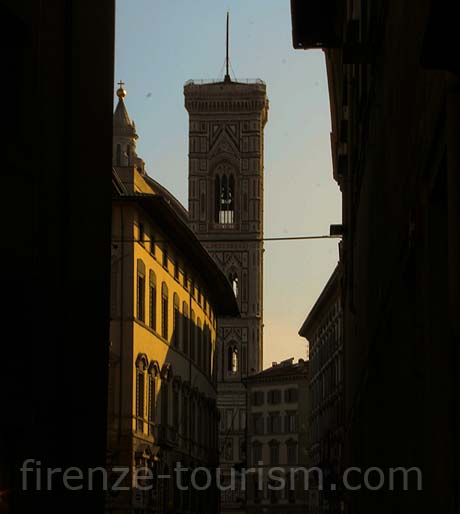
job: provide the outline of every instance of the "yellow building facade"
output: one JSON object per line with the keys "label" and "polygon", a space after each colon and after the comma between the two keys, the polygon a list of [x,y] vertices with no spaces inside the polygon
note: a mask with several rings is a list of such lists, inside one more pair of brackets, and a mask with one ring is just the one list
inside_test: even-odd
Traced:
{"label": "yellow building facade", "polygon": [[[131,470],[129,491],[109,493],[108,510],[127,512],[214,512],[217,499],[215,487],[204,491],[179,491],[174,470],[177,465],[192,469],[203,466],[213,470],[218,464],[216,389],[216,316],[238,315],[238,307],[230,284],[188,226],[187,212],[171,194],[146,174],[143,161],[136,154],[137,133],[124,104],[125,92],[121,86],[118,92],[119,100],[114,117],[114,146],[112,248],[111,344],[109,403],[109,458],[112,466],[128,466]],[[136,486],[135,469],[147,466],[153,476],[145,490]]]}

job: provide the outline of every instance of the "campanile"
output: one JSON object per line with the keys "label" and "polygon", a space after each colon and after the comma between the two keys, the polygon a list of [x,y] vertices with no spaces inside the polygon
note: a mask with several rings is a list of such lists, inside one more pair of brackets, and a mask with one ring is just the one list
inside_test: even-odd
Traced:
{"label": "campanile", "polygon": [[[218,320],[217,381],[219,406],[221,416],[220,433],[221,467],[225,469],[245,460],[246,393],[243,381],[245,377],[261,370],[263,362],[263,244],[264,130],[268,113],[268,102],[265,83],[261,80],[233,80],[229,77],[227,56],[227,72],[223,80],[190,80],[184,86],[185,106],[189,114],[189,214],[191,227],[231,282],[240,308],[241,318],[222,318]],[[239,503],[238,493],[229,493],[221,511],[236,511]]]}

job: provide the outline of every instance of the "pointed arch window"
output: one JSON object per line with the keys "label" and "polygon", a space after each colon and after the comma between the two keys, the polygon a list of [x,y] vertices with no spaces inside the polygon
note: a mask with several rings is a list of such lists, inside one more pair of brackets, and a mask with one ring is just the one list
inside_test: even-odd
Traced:
{"label": "pointed arch window", "polygon": [[221,225],[232,225],[235,221],[235,180],[234,175],[230,172],[230,168],[225,167],[225,172],[222,166],[217,169],[217,173],[215,177],[215,222]]}
{"label": "pointed arch window", "polygon": [[137,431],[142,432],[144,431],[145,403],[145,372],[147,368],[147,362],[145,357],[141,356],[137,359],[136,368],[136,427]]}
{"label": "pointed arch window", "polygon": [[232,286],[233,291],[236,298],[238,298],[239,292],[239,280],[237,275],[236,272],[231,272],[229,275],[229,279]]}
{"label": "pointed arch window", "polygon": [[168,314],[168,310],[169,306],[168,295],[169,295],[167,285],[163,281],[162,288],[162,337],[167,340],[168,338],[168,321],[169,323]]}
{"label": "pointed arch window", "polygon": [[184,300],[182,308],[182,333],[183,347],[183,351],[187,356],[189,353],[189,323],[188,314],[189,316],[188,306],[186,302]]}
{"label": "pointed arch window", "polygon": [[157,302],[156,275],[151,269],[149,272],[149,325],[152,330],[157,330],[157,324],[156,320],[157,316],[156,312],[157,308]]}
{"label": "pointed arch window", "polygon": [[153,428],[155,423],[156,409],[156,403],[157,399],[156,394],[156,381],[158,374],[158,369],[155,365],[151,365],[148,380],[148,414],[149,430],[153,435]]}
{"label": "pointed arch window", "polygon": [[230,345],[228,348],[228,371],[232,374],[237,374],[239,369],[239,356],[238,349],[236,345]]}
{"label": "pointed arch window", "polygon": [[137,273],[136,308],[136,314],[139,321],[145,322],[145,278],[146,270],[145,265],[141,259],[137,259]]}
{"label": "pointed arch window", "polygon": [[128,143],[126,152],[127,154],[128,166],[132,165],[131,164],[131,145],[129,144]]}
{"label": "pointed arch window", "polygon": [[180,303],[178,294],[174,292],[173,303],[173,343],[175,348],[179,348],[181,336],[180,335],[181,326],[180,325]]}
{"label": "pointed arch window", "polygon": [[192,308],[191,313],[191,321],[190,319],[191,327],[190,349],[190,357],[194,362],[196,359],[196,347],[197,335],[196,318],[194,310]]}

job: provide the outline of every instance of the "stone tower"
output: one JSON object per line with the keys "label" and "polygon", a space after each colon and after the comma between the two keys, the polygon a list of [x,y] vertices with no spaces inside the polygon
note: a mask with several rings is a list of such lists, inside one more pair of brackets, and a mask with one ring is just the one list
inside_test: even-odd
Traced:
{"label": "stone tower", "polygon": [[[188,81],[184,88],[185,106],[189,114],[189,214],[191,227],[230,280],[237,298],[241,314],[241,318],[222,318],[218,320],[218,345],[217,370],[218,406],[221,414],[220,431],[220,466],[225,470],[246,459],[246,391],[243,382],[244,378],[262,369],[263,351],[263,215],[264,127],[267,121],[268,103],[265,84],[260,80],[232,81],[227,72],[223,81]],[[238,512],[244,493],[227,491],[222,493],[222,512]]]}

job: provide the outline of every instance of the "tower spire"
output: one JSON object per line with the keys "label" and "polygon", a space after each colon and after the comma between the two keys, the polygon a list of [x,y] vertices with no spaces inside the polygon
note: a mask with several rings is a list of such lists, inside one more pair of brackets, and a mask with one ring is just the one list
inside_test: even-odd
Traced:
{"label": "tower spire", "polygon": [[232,80],[230,79],[229,70],[229,13],[227,10],[227,15],[226,36],[226,71],[225,80],[226,82]]}

